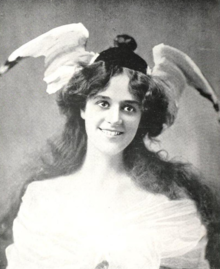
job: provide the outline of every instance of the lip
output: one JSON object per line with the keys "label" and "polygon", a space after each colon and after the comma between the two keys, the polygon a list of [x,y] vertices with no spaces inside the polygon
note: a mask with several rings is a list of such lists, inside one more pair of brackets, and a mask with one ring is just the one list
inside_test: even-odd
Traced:
{"label": "lip", "polygon": [[99,130],[107,136],[110,137],[117,137],[121,136],[124,132],[118,131],[120,130],[112,129],[105,129],[99,128]]}

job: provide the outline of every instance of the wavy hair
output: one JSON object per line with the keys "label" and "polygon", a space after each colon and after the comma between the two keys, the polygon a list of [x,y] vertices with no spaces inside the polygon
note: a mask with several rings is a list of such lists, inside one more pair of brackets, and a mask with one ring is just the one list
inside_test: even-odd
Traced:
{"label": "wavy hair", "polygon": [[[40,166],[28,181],[28,183],[38,180],[42,180],[70,174],[80,169],[86,153],[87,137],[84,122],[80,115],[80,110],[85,108],[87,99],[106,89],[108,86],[111,78],[125,72],[129,78],[129,92],[141,101],[142,107],[142,115],[137,133],[131,144],[123,151],[124,164],[125,168],[138,186],[150,192],[163,194],[172,199],[180,199],[186,196],[194,200],[202,219],[208,230],[210,242],[214,240],[216,223],[218,222],[215,208],[216,202],[214,197],[208,187],[201,182],[200,176],[196,173],[191,165],[173,161],[169,161],[161,157],[160,153],[151,152],[144,144],[144,137],[153,138],[160,134],[165,123],[173,120],[168,110],[169,101],[166,94],[156,79],[136,71],[120,67],[107,67],[104,62],[97,62],[93,64],[85,67],[71,78],[67,86],[59,94],[57,100],[58,105],[61,111],[66,117],[66,123],[62,135],[55,140],[48,141],[48,147],[47,152],[50,151],[50,158],[46,158],[43,153]],[[207,252],[207,257],[212,264],[216,263],[215,259],[212,259],[212,253],[208,247]],[[14,206],[14,216],[15,216],[19,206]],[[3,219],[6,222],[11,222],[12,217]]]}

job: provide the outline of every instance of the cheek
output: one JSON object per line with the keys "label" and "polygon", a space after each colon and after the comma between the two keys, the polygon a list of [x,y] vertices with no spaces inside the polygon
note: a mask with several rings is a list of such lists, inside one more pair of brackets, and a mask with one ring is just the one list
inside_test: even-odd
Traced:
{"label": "cheek", "polygon": [[128,133],[131,140],[134,138],[139,128],[140,121],[139,117],[138,119],[136,119],[130,122],[128,127],[127,128]]}
{"label": "cheek", "polygon": [[99,116],[97,116],[97,114],[90,113],[86,113],[85,116],[85,126],[87,134],[91,134],[96,131],[99,126],[100,126],[101,122],[101,120]]}
{"label": "cheek", "polygon": [[135,130],[137,130],[139,128],[141,117],[141,115],[140,115],[136,117],[131,120],[130,121],[129,123],[130,129]]}

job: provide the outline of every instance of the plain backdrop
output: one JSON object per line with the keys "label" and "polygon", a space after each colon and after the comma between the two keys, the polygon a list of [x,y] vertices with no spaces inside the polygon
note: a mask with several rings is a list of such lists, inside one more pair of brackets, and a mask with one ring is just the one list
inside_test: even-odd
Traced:
{"label": "plain backdrop", "polygon": [[[98,52],[112,46],[114,37],[118,34],[130,34],[137,40],[138,48],[136,52],[142,56],[152,68],[153,65],[152,54],[152,47],[160,43],[164,43],[175,47],[187,53],[197,64],[215,89],[220,99],[220,78],[219,73],[220,51],[220,33],[219,29],[220,21],[220,2],[212,0],[132,0],[18,0],[0,0],[0,64],[4,62],[12,51],[21,45],[43,33],[55,27],[75,22],[82,22],[90,32],[88,50]],[[59,113],[55,100],[55,95],[48,96],[45,91],[46,85],[43,81],[44,65],[43,58],[37,59],[26,59],[0,79],[0,206],[1,210],[0,214],[7,209],[7,206],[19,185],[26,179],[19,170],[27,164],[29,158],[44,145],[47,139],[54,135],[62,129],[64,119]],[[176,123],[160,137],[160,148],[167,150],[169,156],[193,163],[198,169],[202,171],[208,184],[218,192],[220,188],[220,125],[217,121],[217,116],[210,102],[202,97],[192,88],[187,88],[182,97]]]}

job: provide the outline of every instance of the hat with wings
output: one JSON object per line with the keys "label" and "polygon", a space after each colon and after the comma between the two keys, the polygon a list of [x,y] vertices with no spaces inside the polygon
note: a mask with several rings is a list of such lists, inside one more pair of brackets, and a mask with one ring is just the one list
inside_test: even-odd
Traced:
{"label": "hat with wings", "polygon": [[20,47],[10,55],[4,65],[0,67],[0,75],[2,75],[24,58],[29,57],[34,57],[45,56],[45,67],[44,80],[47,84],[47,92],[50,94],[57,92],[66,86],[73,75],[87,65],[91,64],[95,61],[103,61],[109,64],[125,67],[147,74],[156,79],[160,86],[164,91],[169,101],[168,109],[172,119],[165,123],[168,126],[172,125],[177,115],[179,100],[185,88],[189,85],[199,91],[201,95],[205,97],[211,101],[215,109],[218,113],[218,118],[220,122],[219,101],[213,89],[198,67],[189,56],[177,49],[167,45],[160,44],[153,47],[153,52],[154,66],[151,71],[147,66],[147,63],[138,55],[134,51],[137,45],[134,39],[127,35],[118,35],[114,41],[114,47],[106,50],[100,53],[88,52],[86,48],[87,41],[89,37],[89,33],[82,23],[74,23],[55,28],[41,35]]}

